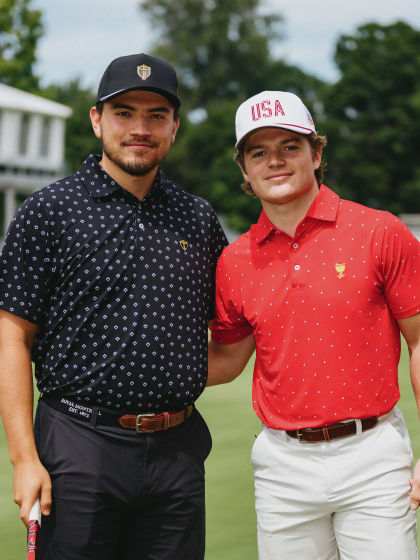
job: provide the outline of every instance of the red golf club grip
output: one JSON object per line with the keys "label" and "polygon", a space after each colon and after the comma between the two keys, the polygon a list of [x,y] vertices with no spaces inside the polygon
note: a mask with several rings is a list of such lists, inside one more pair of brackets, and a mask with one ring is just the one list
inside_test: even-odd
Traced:
{"label": "red golf club grip", "polygon": [[27,560],[38,560],[39,548],[40,526],[41,516],[40,511],[39,500],[36,501],[30,512],[29,518],[29,522],[27,532]]}

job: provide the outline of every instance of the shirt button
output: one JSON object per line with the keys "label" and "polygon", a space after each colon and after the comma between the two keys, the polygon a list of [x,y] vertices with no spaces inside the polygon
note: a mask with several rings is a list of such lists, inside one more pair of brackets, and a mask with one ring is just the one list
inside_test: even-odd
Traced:
{"label": "shirt button", "polygon": [[292,247],[295,249],[297,249],[299,245],[297,244],[299,243],[294,242],[296,243],[293,243]]}
{"label": "shirt button", "polygon": [[296,271],[300,270],[301,266],[300,268],[300,265],[295,265],[294,268]]}

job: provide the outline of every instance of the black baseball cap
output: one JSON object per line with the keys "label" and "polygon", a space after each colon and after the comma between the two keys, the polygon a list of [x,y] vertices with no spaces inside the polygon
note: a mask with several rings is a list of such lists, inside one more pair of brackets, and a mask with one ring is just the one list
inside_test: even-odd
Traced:
{"label": "black baseball cap", "polygon": [[117,58],[110,63],[103,75],[99,85],[97,97],[97,102],[102,102],[110,99],[127,91],[138,89],[147,91],[161,95],[168,99],[175,108],[179,108],[180,104],[180,100],[178,96],[178,82],[176,73],[173,67],[164,60],[142,53]]}

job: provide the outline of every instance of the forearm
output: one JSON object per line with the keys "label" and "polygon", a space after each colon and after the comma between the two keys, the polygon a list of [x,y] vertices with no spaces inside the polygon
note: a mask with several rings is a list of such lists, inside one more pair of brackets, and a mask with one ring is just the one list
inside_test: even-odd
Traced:
{"label": "forearm", "polygon": [[33,386],[30,353],[28,348],[23,341],[7,340],[2,339],[0,343],[0,412],[3,422],[6,435],[8,441],[10,458],[13,464],[20,462],[33,460],[37,458],[33,429]]}
{"label": "forearm", "polygon": [[229,382],[233,380],[242,372],[245,367],[255,348],[255,343],[252,335],[237,343],[226,345],[217,344],[212,340],[209,341],[208,357],[208,375],[207,386],[210,386]]}
{"label": "forearm", "polygon": [[208,376],[206,385],[207,387],[230,382],[238,376],[241,372],[237,372],[232,368],[228,369],[228,364],[226,364],[223,354],[217,351],[215,343],[211,340],[209,341],[208,356]]}
{"label": "forearm", "polygon": [[27,525],[30,510],[36,498],[40,498],[42,515],[49,515],[51,506],[51,481],[48,473],[40,462],[36,448],[33,427],[33,387],[30,350],[35,335],[37,331],[37,326],[7,312],[0,310],[0,410],[9,446],[10,459],[14,465],[14,501],[20,508],[20,515],[23,522]]}
{"label": "forearm", "polygon": [[419,416],[420,418],[420,313],[397,321],[402,334],[407,344],[410,360],[410,374],[412,386],[417,405]]}
{"label": "forearm", "polygon": [[[420,417],[420,343],[410,350],[410,374],[414,395],[416,400],[419,419]],[[418,509],[420,502],[420,460],[418,460],[414,470],[413,478],[410,482],[412,487],[410,498],[411,507],[414,511]]]}
{"label": "forearm", "polygon": [[419,346],[414,347],[410,353],[410,374],[414,395],[416,400],[419,418],[420,418],[420,344]]}
{"label": "forearm", "polygon": [[[398,320],[399,327],[407,343],[410,359],[410,373],[411,381],[417,405],[419,417],[420,417],[420,313],[404,319]],[[413,510],[418,509],[420,502],[420,459],[414,470],[413,478],[410,482],[411,486],[410,503]]]}

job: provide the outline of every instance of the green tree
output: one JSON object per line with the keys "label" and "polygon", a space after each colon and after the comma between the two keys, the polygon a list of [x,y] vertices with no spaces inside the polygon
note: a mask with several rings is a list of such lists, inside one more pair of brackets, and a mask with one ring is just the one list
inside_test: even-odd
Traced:
{"label": "green tree", "polygon": [[31,0],[0,0],[0,82],[15,87],[28,91],[37,91],[39,86],[39,80],[32,70],[36,59],[36,50],[38,41],[43,33],[43,27],[40,10],[31,9]]}
{"label": "green tree", "polygon": [[189,108],[204,107],[209,101],[231,99],[257,90],[261,81],[266,75],[270,42],[279,37],[279,25],[282,20],[278,14],[260,14],[258,9],[262,0],[179,0],[175,3],[171,0],[144,0],[140,5],[141,10],[146,13],[158,34],[156,54],[174,64],[178,72],[182,87],[182,98]]}
{"label": "green tree", "polygon": [[336,45],[335,60],[342,77],[328,89],[325,99],[325,110],[327,114],[325,125],[329,140],[327,151],[329,163],[328,182],[343,195],[370,206],[384,208],[396,213],[404,211],[420,212],[420,161],[418,155],[418,123],[420,119],[420,32],[406,23],[397,22],[390,25],[371,23],[359,27],[354,35],[342,35]]}
{"label": "green tree", "polygon": [[281,39],[280,26],[282,19],[278,14],[261,13],[262,0],[144,0],[139,7],[150,18],[157,35],[157,42],[153,53],[173,63],[180,78],[180,93],[182,104],[180,133],[164,165],[165,172],[183,188],[209,200],[217,211],[226,215],[229,225],[240,231],[246,230],[258,217],[261,207],[259,200],[246,195],[240,188],[242,180],[241,173],[233,160],[235,139],[234,119],[237,106],[247,98],[265,89],[288,90],[301,95],[313,110],[321,106],[319,99],[323,83],[298,69],[272,57],[270,53],[271,44]]}
{"label": "green tree", "polygon": [[79,79],[76,78],[65,84],[57,85],[51,85],[42,91],[42,95],[72,108],[73,112],[71,116],[66,122],[65,145],[65,160],[68,173],[72,173],[79,168],[83,160],[89,153],[101,153],[101,147],[93,132],[89,115],[89,111],[96,101],[96,96],[90,89],[82,87]]}

